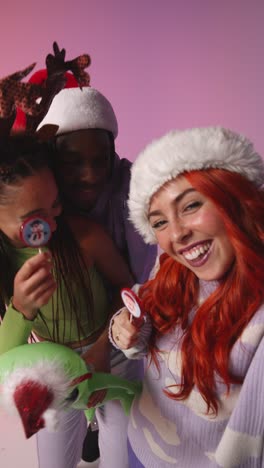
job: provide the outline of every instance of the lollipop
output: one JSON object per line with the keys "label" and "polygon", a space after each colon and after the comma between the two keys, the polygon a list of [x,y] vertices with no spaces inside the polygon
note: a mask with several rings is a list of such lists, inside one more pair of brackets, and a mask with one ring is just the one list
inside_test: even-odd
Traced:
{"label": "lollipop", "polygon": [[20,237],[24,244],[31,247],[39,247],[39,252],[42,252],[40,247],[47,244],[51,236],[51,229],[50,225],[47,220],[40,217],[29,217],[23,222],[20,228]]}
{"label": "lollipop", "polygon": [[130,317],[130,321],[136,324],[140,325],[144,319],[144,313],[142,310],[142,305],[140,300],[138,296],[129,288],[123,288],[121,291],[121,296],[124,304],[127,308],[129,311],[131,315]]}

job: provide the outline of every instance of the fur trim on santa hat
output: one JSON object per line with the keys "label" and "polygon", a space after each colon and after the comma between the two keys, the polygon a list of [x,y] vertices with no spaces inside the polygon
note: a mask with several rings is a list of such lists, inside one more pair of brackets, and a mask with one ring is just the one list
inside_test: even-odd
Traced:
{"label": "fur trim on santa hat", "polygon": [[60,135],[74,131],[85,129],[103,129],[112,132],[115,139],[118,133],[118,126],[116,116],[110,103],[100,92],[93,88],[85,86],[82,90],[78,88],[72,88],[64,89],[55,96],[47,114],[37,129],[39,130],[45,125],[54,125],[59,126],[56,135]]}
{"label": "fur trim on santa hat", "polygon": [[172,131],[147,146],[140,154],[132,167],[129,199],[128,203],[130,212],[130,218],[133,223],[146,242],[152,244],[156,243],[156,238],[147,217],[151,197],[168,181],[173,179],[185,171],[200,170],[205,170],[209,168],[219,168],[239,173],[260,187],[264,182],[264,161],[255,151],[252,143],[246,138],[227,129],[215,127],[198,128],[181,131]]}

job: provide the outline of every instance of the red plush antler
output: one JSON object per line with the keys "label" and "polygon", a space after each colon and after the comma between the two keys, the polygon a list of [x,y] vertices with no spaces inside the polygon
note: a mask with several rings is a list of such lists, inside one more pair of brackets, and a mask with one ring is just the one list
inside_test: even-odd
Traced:
{"label": "red plush antler", "polygon": [[[44,87],[31,83],[25,83],[20,81],[31,72],[35,65],[35,63],[22,70],[0,80],[0,137],[9,134],[15,119],[16,113],[16,108],[20,108],[26,115],[26,131],[31,133],[34,132],[48,111],[54,97],[64,86],[66,81],[65,74],[67,70],[71,70],[77,80],[80,87],[89,85],[90,79],[89,74],[83,70],[91,63],[89,55],[85,54],[78,57],[70,61],[65,61],[65,49],[60,49],[55,41],[53,47],[54,55],[48,54],[46,58],[47,74],[47,79]],[[42,98],[40,102],[36,102],[38,98]]]}

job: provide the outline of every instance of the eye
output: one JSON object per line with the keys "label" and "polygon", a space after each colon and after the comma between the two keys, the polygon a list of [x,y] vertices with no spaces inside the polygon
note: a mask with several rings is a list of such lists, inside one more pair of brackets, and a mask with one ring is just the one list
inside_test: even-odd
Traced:
{"label": "eye", "polygon": [[183,208],[183,212],[195,211],[197,209],[202,205],[202,202],[200,201],[196,201],[192,202],[188,204]]}
{"label": "eye", "polygon": [[62,163],[64,165],[72,165],[79,164],[80,160],[81,162],[81,157],[79,153],[75,151],[65,150],[60,150],[58,156],[59,154],[60,163]]}
{"label": "eye", "polygon": [[163,228],[167,223],[167,221],[165,220],[156,220],[158,221],[154,221],[152,224],[152,228],[155,230],[159,230]]}
{"label": "eye", "polygon": [[108,155],[103,155],[97,156],[97,157],[93,159],[92,164],[91,164],[94,169],[101,169],[106,167],[110,158],[111,157],[107,154]]}
{"label": "eye", "polygon": [[79,392],[78,388],[76,387],[68,396],[65,400],[65,402],[70,403],[72,403],[78,398]]}

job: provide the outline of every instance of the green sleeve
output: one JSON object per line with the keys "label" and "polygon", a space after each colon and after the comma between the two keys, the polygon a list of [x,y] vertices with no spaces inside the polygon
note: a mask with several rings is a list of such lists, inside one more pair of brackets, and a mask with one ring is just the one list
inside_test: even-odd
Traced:
{"label": "green sleeve", "polygon": [[30,321],[25,318],[22,313],[20,313],[13,308],[12,304],[10,304],[7,309],[3,320],[0,327],[0,355],[13,348],[22,344],[27,343],[28,339],[33,327],[34,321]]}

